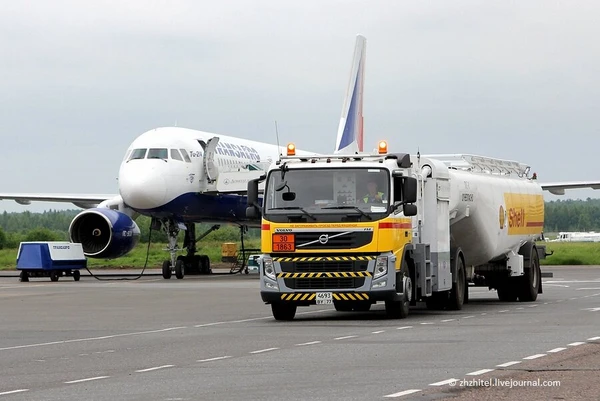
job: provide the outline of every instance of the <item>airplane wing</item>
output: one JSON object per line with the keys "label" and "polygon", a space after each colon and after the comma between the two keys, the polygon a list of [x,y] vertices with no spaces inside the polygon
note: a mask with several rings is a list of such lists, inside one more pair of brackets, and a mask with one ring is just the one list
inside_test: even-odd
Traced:
{"label": "airplane wing", "polygon": [[49,202],[57,202],[72,203],[76,206],[86,209],[95,207],[102,202],[114,198],[117,194],[61,194],[27,193],[0,193],[0,199],[14,200],[21,205],[29,205],[32,201]]}
{"label": "airplane wing", "polygon": [[600,189],[600,181],[574,181],[570,182],[543,183],[540,184],[543,190],[546,190],[555,195],[564,195],[566,189],[584,189],[582,188]]}

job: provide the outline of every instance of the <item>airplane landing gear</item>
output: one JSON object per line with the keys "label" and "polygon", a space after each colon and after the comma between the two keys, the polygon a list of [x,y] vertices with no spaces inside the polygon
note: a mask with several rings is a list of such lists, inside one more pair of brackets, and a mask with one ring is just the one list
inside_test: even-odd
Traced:
{"label": "airplane landing gear", "polygon": [[[211,227],[198,238],[195,237],[195,223],[179,224],[169,219],[162,221],[164,228],[167,232],[169,244],[166,250],[170,253],[170,260],[164,260],[162,268],[162,274],[164,279],[170,279],[174,272],[177,279],[182,279],[186,274],[191,275],[208,274],[213,273],[210,264],[210,258],[206,255],[197,255],[196,243],[212,232],[220,228],[220,225],[214,225]],[[177,237],[181,229],[185,229],[185,234],[183,246],[187,251],[187,255],[182,255],[176,256],[181,249],[177,247]]]}

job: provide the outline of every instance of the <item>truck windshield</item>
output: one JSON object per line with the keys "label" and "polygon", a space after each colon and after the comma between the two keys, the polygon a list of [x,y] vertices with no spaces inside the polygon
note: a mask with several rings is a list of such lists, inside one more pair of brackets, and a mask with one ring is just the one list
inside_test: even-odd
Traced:
{"label": "truck windshield", "polygon": [[291,169],[284,172],[280,171],[271,172],[267,181],[264,202],[266,214],[309,214],[315,216],[326,214],[339,216],[353,215],[359,218],[371,219],[371,213],[387,213],[389,204],[389,173],[386,169],[376,168],[329,168],[327,169]]}

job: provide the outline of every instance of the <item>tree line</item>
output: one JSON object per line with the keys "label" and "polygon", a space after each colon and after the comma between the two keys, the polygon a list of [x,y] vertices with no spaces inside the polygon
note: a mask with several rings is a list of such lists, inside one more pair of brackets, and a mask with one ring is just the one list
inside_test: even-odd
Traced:
{"label": "tree line", "polygon": [[[17,213],[9,213],[5,211],[0,215],[0,248],[17,248],[21,241],[68,241],[68,229],[72,219],[82,210],[50,210],[40,213],[33,213],[28,211]],[[545,232],[574,231],[600,231],[600,199],[593,199],[589,198],[585,200],[559,200],[545,202]],[[225,242],[234,242],[239,241],[240,237],[239,227],[224,225],[219,229],[208,235],[207,239]],[[141,232],[140,242],[148,242],[151,219],[145,216],[139,216],[136,220]],[[166,235],[161,231],[152,231],[151,242],[167,242]],[[196,233],[198,237],[211,226],[206,224],[196,224]],[[257,229],[251,229],[247,232],[249,237],[258,237],[261,231]],[[181,241],[184,233],[180,233]]]}

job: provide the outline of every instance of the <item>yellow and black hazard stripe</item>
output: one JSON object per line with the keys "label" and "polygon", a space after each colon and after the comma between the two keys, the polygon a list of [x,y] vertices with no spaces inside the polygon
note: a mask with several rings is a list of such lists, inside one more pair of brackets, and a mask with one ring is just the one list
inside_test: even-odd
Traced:
{"label": "yellow and black hazard stripe", "polygon": [[[369,295],[366,293],[332,293],[332,298],[337,301],[364,301],[369,300]],[[316,293],[282,293],[281,296],[281,300],[286,301],[311,301],[315,300]]]}
{"label": "yellow and black hazard stripe", "polygon": [[292,278],[342,278],[365,277],[370,277],[373,275],[369,272],[323,272],[301,273],[288,273],[284,272],[277,274],[277,278],[285,278],[283,279]]}
{"label": "yellow and black hazard stripe", "polygon": [[274,257],[273,260],[277,262],[307,262],[342,261],[366,261],[375,260],[377,256],[326,256],[320,257],[314,256],[316,257]]}

